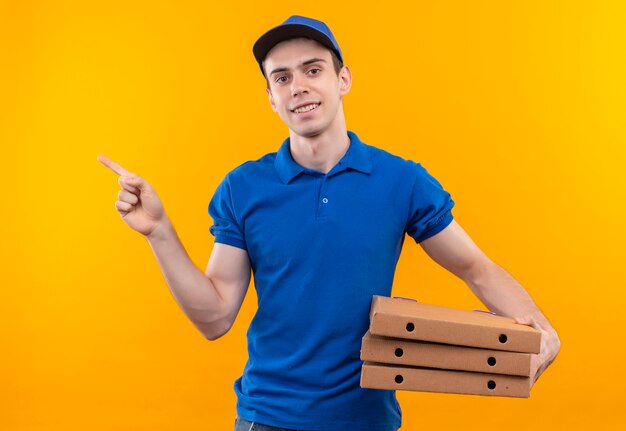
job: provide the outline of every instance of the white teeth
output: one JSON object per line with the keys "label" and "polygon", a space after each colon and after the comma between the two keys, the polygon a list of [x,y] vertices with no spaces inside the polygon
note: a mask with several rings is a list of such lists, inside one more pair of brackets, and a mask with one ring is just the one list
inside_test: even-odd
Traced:
{"label": "white teeth", "polygon": [[295,109],[294,112],[299,113],[307,112],[319,106],[319,104],[312,104],[308,105]]}

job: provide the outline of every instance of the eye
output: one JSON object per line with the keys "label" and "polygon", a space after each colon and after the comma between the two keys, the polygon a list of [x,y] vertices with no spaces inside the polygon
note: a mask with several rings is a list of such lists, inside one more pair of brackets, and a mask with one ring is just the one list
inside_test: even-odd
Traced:
{"label": "eye", "polygon": [[308,71],[309,72],[314,75],[315,75],[322,71],[321,70],[320,68],[313,68]]}
{"label": "eye", "polygon": [[276,78],[275,82],[280,83],[282,83],[286,82],[287,78],[287,77],[283,75]]}

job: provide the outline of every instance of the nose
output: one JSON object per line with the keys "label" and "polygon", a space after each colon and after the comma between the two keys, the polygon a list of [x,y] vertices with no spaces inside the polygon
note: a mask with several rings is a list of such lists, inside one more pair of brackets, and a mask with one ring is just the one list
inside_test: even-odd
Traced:
{"label": "nose", "polygon": [[292,84],[292,96],[295,97],[302,93],[307,93],[309,92],[305,76],[298,73],[293,75]]}

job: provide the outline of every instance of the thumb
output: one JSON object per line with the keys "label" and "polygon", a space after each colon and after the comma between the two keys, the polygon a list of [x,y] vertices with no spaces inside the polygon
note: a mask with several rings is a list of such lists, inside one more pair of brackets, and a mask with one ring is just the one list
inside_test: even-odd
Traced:
{"label": "thumb", "polygon": [[141,177],[137,175],[132,175],[134,176],[126,176],[121,179],[124,183],[137,188],[141,190],[146,188],[147,184]]}
{"label": "thumb", "polygon": [[515,318],[515,322],[519,324],[527,325],[538,329],[538,325],[536,321],[533,316],[527,315],[528,316],[519,317]]}

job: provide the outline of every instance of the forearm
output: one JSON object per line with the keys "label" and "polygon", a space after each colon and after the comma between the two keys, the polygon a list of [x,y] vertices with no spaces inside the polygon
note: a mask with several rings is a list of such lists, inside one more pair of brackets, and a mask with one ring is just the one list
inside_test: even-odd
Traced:
{"label": "forearm", "polygon": [[188,317],[203,334],[221,333],[225,315],[225,304],[211,280],[192,262],[168,218],[165,223],[158,228],[150,235],[146,236],[170,290],[178,304]]}
{"label": "forearm", "polygon": [[429,255],[442,266],[464,280],[478,298],[492,311],[500,315],[516,318],[516,323],[530,325],[541,332],[541,342],[540,353],[531,359],[533,382],[555,358],[560,348],[560,340],[554,328],[523,287],[509,274],[502,268],[490,260],[454,220],[448,227],[438,234],[422,242],[422,246]]}
{"label": "forearm", "polygon": [[514,278],[498,265],[490,261],[484,261],[477,271],[473,271],[469,277],[465,280],[480,300],[491,310],[498,314],[514,318],[519,323],[529,324],[542,332],[540,354],[532,360],[532,383],[536,380],[543,371],[554,361],[560,349],[560,340],[557,332],[526,291]]}
{"label": "forearm", "polygon": [[520,283],[516,280],[506,271],[498,265],[490,261],[481,265],[477,265],[475,270],[469,273],[465,281],[471,289],[489,310],[497,314],[514,318],[524,316],[532,316],[538,323],[549,331],[554,331],[553,327]]}

